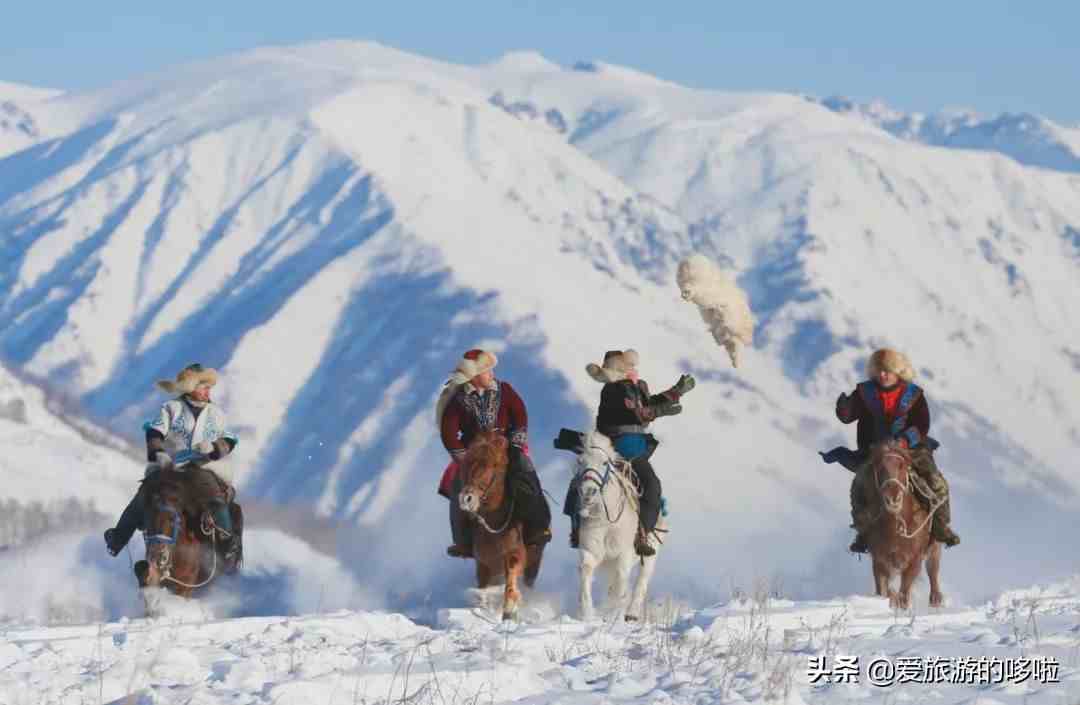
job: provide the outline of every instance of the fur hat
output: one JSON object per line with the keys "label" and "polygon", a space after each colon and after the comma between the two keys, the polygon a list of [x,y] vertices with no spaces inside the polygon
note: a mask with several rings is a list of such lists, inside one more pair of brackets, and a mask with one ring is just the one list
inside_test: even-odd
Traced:
{"label": "fur hat", "polygon": [[896,374],[906,382],[913,381],[915,374],[914,370],[908,358],[902,353],[895,350],[884,348],[875,351],[869,358],[866,364],[866,374],[872,380],[882,370]]}
{"label": "fur hat", "polygon": [[627,378],[627,372],[637,367],[639,359],[638,353],[633,348],[624,351],[614,350],[605,353],[602,367],[590,362],[586,367],[587,372],[596,382],[607,383],[620,381]]}
{"label": "fur hat", "polygon": [[195,390],[202,382],[213,386],[217,384],[218,375],[215,369],[204,367],[197,362],[186,367],[176,375],[175,381],[165,380],[160,380],[156,383],[159,388],[168,393],[174,395],[187,394]]}
{"label": "fur hat", "polygon": [[492,369],[497,365],[498,357],[492,352],[479,349],[473,349],[466,352],[461,359],[445,384],[437,400],[435,415],[436,428],[440,427],[445,410],[450,401],[456,393],[459,387],[479,375]]}
{"label": "fur hat", "polygon": [[492,352],[479,349],[473,349],[466,352],[458,363],[455,369],[455,373],[459,373],[467,381],[494,368],[497,364],[498,360],[496,355]]}

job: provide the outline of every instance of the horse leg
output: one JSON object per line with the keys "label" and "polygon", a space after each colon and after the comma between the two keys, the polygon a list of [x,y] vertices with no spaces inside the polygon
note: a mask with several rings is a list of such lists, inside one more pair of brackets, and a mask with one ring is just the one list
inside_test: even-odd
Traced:
{"label": "horse leg", "polygon": [[518,588],[518,581],[524,570],[526,559],[526,550],[523,543],[519,543],[507,551],[504,561],[506,582],[504,594],[503,620],[510,620],[516,617],[521,598],[521,594]]}
{"label": "horse leg", "polygon": [[477,555],[475,568],[476,572],[477,588],[482,589],[487,588],[492,582],[493,576],[493,572],[489,566]]}
{"label": "horse leg", "polygon": [[902,609],[910,609],[910,593],[913,583],[920,573],[922,564],[922,557],[921,553],[911,559],[901,574],[900,589],[898,599],[898,606]]}
{"label": "horse leg", "polygon": [[526,563],[524,571],[524,580],[526,587],[531,588],[533,587],[538,576],[542,561],[544,549],[544,543],[532,545],[526,547]]}
{"label": "horse leg", "polygon": [[941,589],[939,579],[941,552],[941,543],[936,541],[931,541],[927,551],[926,564],[927,573],[930,584],[930,594],[929,601],[930,607],[942,607],[944,598]]}
{"label": "horse leg", "polygon": [[609,606],[619,609],[626,606],[629,595],[629,586],[630,576],[633,565],[634,555],[632,551],[623,553],[615,558],[612,567],[608,590],[608,602]]}
{"label": "horse leg", "polygon": [[644,558],[638,575],[633,595],[625,616],[626,621],[637,621],[642,617],[644,609],[644,604],[649,584],[655,570],[657,555]]}
{"label": "horse leg", "polygon": [[592,590],[592,584],[595,571],[599,563],[599,559],[587,549],[581,547],[579,559],[579,616],[581,620],[588,621],[594,618]]}
{"label": "horse leg", "polygon": [[875,582],[876,595],[889,598],[890,606],[895,606],[896,594],[890,587],[890,570],[884,562],[875,557],[873,559],[873,574]]}

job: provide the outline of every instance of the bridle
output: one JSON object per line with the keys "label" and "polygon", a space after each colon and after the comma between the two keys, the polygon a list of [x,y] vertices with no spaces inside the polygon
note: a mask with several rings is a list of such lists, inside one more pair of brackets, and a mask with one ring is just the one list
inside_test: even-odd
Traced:
{"label": "bridle", "polygon": [[[882,460],[889,458],[899,459],[907,471],[905,483],[894,477],[888,477],[884,482],[880,481],[879,472],[879,463],[874,463],[874,481],[885,511],[896,518],[898,535],[906,539],[914,539],[927,526],[940,506],[946,502],[944,498],[938,498],[923,479],[918,477],[911,469],[912,463],[908,457],[894,450],[889,450],[882,454]],[[925,519],[912,531],[908,531],[906,520],[900,513],[906,495],[912,495],[916,491],[931,500],[931,505]],[[890,484],[896,484],[900,489],[900,497],[890,500],[882,495],[881,490]],[[881,515],[880,510],[872,521],[876,521]]]}
{"label": "bridle", "polygon": [[153,545],[163,545],[156,560],[161,582],[171,582],[182,587],[193,589],[206,586],[215,578],[217,566],[217,556],[216,539],[218,528],[209,512],[205,512],[200,521],[200,530],[204,536],[210,536],[212,559],[212,565],[208,577],[203,581],[193,584],[186,583],[176,578],[171,575],[173,548],[177,545],[181,526],[181,514],[178,509],[162,501],[158,506],[158,511],[172,515],[171,534],[156,534],[144,535],[144,542],[148,556]]}
{"label": "bridle", "polygon": [[599,451],[604,457],[604,470],[602,474],[596,467],[586,467],[579,475],[579,488],[590,482],[597,485],[601,503],[604,509],[605,516],[609,524],[615,524],[620,520],[626,508],[628,501],[628,492],[624,482],[620,479],[616,480],[620,490],[620,502],[617,514],[613,519],[603,491],[614,476],[621,476],[621,472],[615,460],[600,446],[592,445],[589,449]]}
{"label": "bridle", "polygon": [[487,499],[488,495],[498,478],[498,472],[493,469],[491,478],[481,492],[478,501],[478,512],[467,512],[475,518],[479,525],[488,533],[497,535],[505,532],[509,527],[512,519],[516,501],[516,495],[511,492],[511,501],[507,513],[506,518],[501,527],[497,529],[492,528],[481,514],[479,508],[483,506]]}

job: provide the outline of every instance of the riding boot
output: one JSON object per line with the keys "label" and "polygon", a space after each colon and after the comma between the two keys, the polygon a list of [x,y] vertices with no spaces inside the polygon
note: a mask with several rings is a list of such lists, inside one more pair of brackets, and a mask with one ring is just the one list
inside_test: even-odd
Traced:
{"label": "riding boot", "polygon": [[866,538],[869,523],[865,505],[865,494],[863,486],[863,474],[860,469],[855,474],[851,484],[850,495],[852,523],[851,527],[856,530],[856,537],[849,547],[850,551],[856,553],[867,553],[869,549]]}
{"label": "riding boot", "polygon": [[951,547],[960,544],[960,537],[953,531],[949,525],[951,517],[950,503],[947,499],[944,503],[939,506],[932,521],[931,530],[931,536],[936,540],[942,543],[947,547]]}
{"label": "riding boot", "polygon": [[128,543],[136,530],[144,528],[145,523],[143,503],[140,492],[136,495],[124,509],[117,523],[116,527],[106,530],[104,535],[107,551],[113,556],[118,555]]}
{"label": "riding boot", "polygon": [[224,572],[230,575],[236,573],[243,561],[243,547],[242,543],[243,525],[243,517],[242,510],[239,504],[231,502],[229,507],[232,529],[232,535],[227,541],[223,555],[224,559]]}
{"label": "riding boot", "polygon": [[648,543],[648,534],[644,526],[639,526],[637,534],[635,538],[634,547],[637,554],[642,557],[647,557],[654,556],[656,552],[654,548]]}
{"label": "riding boot", "polygon": [[453,544],[447,548],[447,554],[452,557],[469,558],[473,557],[471,527],[466,516],[460,507],[458,499],[462,486],[460,479],[455,479],[452,488],[449,512]]}
{"label": "riding boot", "polygon": [[537,472],[529,457],[516,446],[510,446],[510,464],[507,481],[515,495],[515,517],[523,522],[524,541],[526,545],[544,545],[553,538],[550,528],[551,514]]}
{"label": "riding boot", "polygon": [[949,547],[955,546],[960,543],[960,537],[950,528],[951,512],[948,483],[938,468],[931,452],[927,449],[920,448],[912,453],[912,467],[922,479],[926,482],[934,496],[933,500],[941,503],[934,514],[930,533],[933,538]]}
{"label": "riding boot", "polygon": [[570,547],[574,549],[579,548],[579,537],[580,517],[578,513],[578,479],[575,477],[570,483],[564,503],[563,513],[569,517],[571,525],[570,538]]}

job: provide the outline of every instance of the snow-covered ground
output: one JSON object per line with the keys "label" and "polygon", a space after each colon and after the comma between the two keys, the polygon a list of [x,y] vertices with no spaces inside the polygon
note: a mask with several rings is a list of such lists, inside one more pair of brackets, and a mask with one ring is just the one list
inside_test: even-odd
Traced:
{"label": "snow-covered ground", "polygon": [[[767,587],[706,609],[688,610],[670,601],[654,602],[645,623],[626,624],[615,614],[589,624],[555,613],[540,596],[517,623],[500,623],[484,608],[443,609],[426,625],[389,612],[326,611],[302,616],[220,619],[198,613],[55,628],[10,626],[0,634],[0,704],[44,705],[73,703],[347,705],[403,703],[442,705],[474,703],[718,703],[781,702],[810,705],[840,703],[981,703],[985,705],[1070,705],[1080,699],[1080,580],[1005,594],[987,604],[953,607],[930,613],[920,604],[913,613],[895,613],[880,599],[856,596],[823,601],[795,602],[770,595]],[[846,678],[845,656],[858,658],[858,676]]]}

